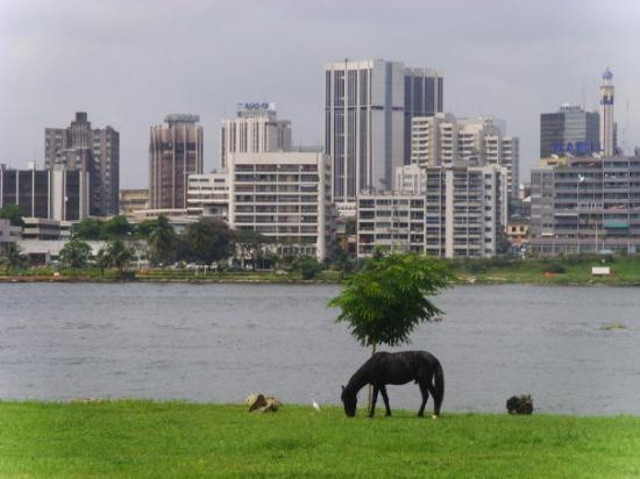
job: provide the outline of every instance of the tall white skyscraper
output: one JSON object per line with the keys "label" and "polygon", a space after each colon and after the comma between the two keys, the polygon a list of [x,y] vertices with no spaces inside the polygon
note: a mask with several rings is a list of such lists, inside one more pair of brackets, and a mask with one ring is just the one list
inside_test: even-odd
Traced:
{"label": "tall white skyscraper", "polygon": [[613,73],[607,68],[602,75],[602,83],[600,89],[600,149],[602,154],[607,158],[615,154],[614,98],[614,87],[612,83]]}
{"label": "tall white skyscraper", "polygon": [[260,102],[252,102],[250,103],[239,103],[236,118],[223,120],[222,125],[221,152],[220,156],[222,169],[226,170],[228,166],[228,155],[236,153],[260,153],[284,151],[290,151],[292,145],[291,122],[287,120],[277,120],[276,103]]}
{"label": "tall white skyscraper", "polygon": [[346,60],[327,65],[325,75],[325,152],[332,156],[333,168],[332,195],[338,206],[355,202],[356,195],[361,191],[375,189],[391,189],[395,168],[409,162],[411,144],[410,127],[413,116],[426,116],[442,110],[443,90],[442,76],[434,70],[406,68],[402,62],[379,60],[352,61]]}

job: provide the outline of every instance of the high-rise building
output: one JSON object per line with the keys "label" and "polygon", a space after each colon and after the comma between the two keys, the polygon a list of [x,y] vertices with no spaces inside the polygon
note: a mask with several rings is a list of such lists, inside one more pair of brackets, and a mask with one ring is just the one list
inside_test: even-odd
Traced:
{"label": "high-rise building", "polygon": [[119,133],[110,126],[100,129],[92,129],[86,112],[78,112],[68,128],[45,128],[45,168],[52,171],[59,167],[63,167],[67,170],[76,170],[89,173],[90,181],[90,191],[89,206],[90,214],[96,216],[116,215],[119,211]]}
{"label": "high-rise building", "polygon": [[229,225],[232,229],[256,231],[271,239],[273,247],[285,253],[313,256],[322,261],[330,255],[333,229],[330,188],[331,170],[329,157],[323,153],[307,152],[281,152],[277,153],[240,153],[229,155],[228,171],[229,177]]}
{"label": "high-rise building", "polygon": [[507,172],[507,190],[512,197],[516,197],[518,186],[519,162],[519,137],[503,136],[506,128],[503,122],[490,117],[481,117],[477,119],[457,119],[454,115],[438,113],[431,117],[415,117],[412,121],[412,164],[422,167],[433,166],[474,166],[495,165],[504,167]]}
{"label": "high-rise building", "polygon": [[151,210],[162,209],[186,209],[187,205],[188,174],[203,173],[203,128],[199,124],[199,115],[171,114],[166,116],[164,125],[152,126],[150,130],[149,165],[149,206]]}
{"label": "high-rise building", "polygon": [[600,125],[599,129],[600,151],[605,156],[611,156],[616,153],[614,115],[614,87],[612,82],[613,74],[608,68],[602,73],[602,83],[600,89]]}
{"label": "high-rise building", "polygon": [[597,112],[585,112],[581,107],[565,104],[560,107],[559,111],[552,113],[544,113],[540,115],[540,158],[547,158],[553,155],[561,156],[565,155],[578,156],[590,155],[600,151],[599,129],[600,117]]}
{"label": "high-rise building", "polygon": [[406,68],[402,62],[378,60],[353,61],[345,60],[327,65],[325,72],[325,152],[332,156],[333,167],[332,196],[340,209],[342,203],[355,203],[356,195],[362,191],[374,189],[391,189],[395,168],[404,164],[410,159],[411,137],[407,131],[414,116],[427,116],[443,110],[443,77],[435,70]]}
{"label": "high-rise building", "polygon": [[284,151],[290,151],[292,145],[291,122],[287,120],[277,120],[276,103],[258,102],[251,103],[239,103],[236,118],[223,120],[222,124],[221,147],[220,157],[222,170],[227,168],[228,155],[236,153],[258,153]]}

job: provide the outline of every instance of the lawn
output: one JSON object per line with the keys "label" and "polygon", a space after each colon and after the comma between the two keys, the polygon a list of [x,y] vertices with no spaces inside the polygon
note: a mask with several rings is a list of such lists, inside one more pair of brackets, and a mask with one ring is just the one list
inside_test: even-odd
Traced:
{"label": "lawn", "polygon": [[173,477],[177,478],[200,477],[363,477],[538,478],[619,478],[640,476],[640,417],[582,417],[545,415],[519,416],[479,414],[444,414],[440,419],[416,418],[413,412],[396,411],[392,418],[367,419],[361,410],[355,419],[347,419],[339,407],[326,407],[319,413],[306,406],[285,405],[276,413],[247,413],[243,406],[194,404],[178,402],[107,401],[103,402],[73,403],[0,402],[0,478]]}

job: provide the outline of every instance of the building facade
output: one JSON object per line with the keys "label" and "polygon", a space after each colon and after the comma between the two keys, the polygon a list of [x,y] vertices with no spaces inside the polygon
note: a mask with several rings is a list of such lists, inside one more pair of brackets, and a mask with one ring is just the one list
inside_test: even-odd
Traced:
{"label": "building facade", "polygon": [[636,252],[640,243],[640,157],[615,156],[600,158],[569,158],[566,165],[540,167],[532,169],[531,198],[531,231],[530,248],[533,253],[544,255],[571,254],[610,252]]}
{"label": "building facade", "polygon": [[391,190],[396,167],[403,165],[410,157],[411,133],[407,131],[413,116],[426,116],[443,110],[443,77],[435,70],[406,68],[402,62],[392,62],[381,60],[352,61],[348,60],[328,64],[325,71],[325,152],[331,156],[333,168],[332,196],[339,209],[344,202],[354,204],[358,192],[376,189]]}
{"label": "building facade", "polygon": [[221,149],[220,154],[221,166],[224,171],[227,167],[227,159],[229,154],[240,153],[256,153],[286,151],[290,151],[292,147],[292,133],[290,120],[277,120],[276,104],[263,102],[239,103],[236,118],[224,120],[222,124],[221,137]]}
{"label": "building facade", "polygon": [[515,197],[518,191],[519,161],[519,138],[514,136],[504,136],[505,127],[503,122],[498,121],[491,117],[481,117],[477,119],[459,119],[450,114],[439,113],[431,117],[415,117],[412,121],[412,152],[411,163],[420,167],[435,166],[472,166],[495,165],[505,168],[507,173],[506,184],[510,196]]}
{"label": "building facade", "polygon": [[388,253],[403,252],[425,253],[425,232],[426,228],[425,217],[425,196],[421,194],[394,192],[376,192],[358,194],[357,207],[357,234],[356,253],[359,258],[372,256],[375,248],[379,248]]}
{"label": "building facade", "polygon": [[552,113],[544,113],[540,115],[540,158],[548,158],[553,155],[560,156],[568,155],[575,156],[591,155],[600,151],[599,127],[600,121],[600,115],[596,112],[585,112],[581,107],[565,104],[560,107],[559,111]]}
{"label": "building facade", "polygon": [[506,169],[495,165],[487,165],[478,167],[456,166],[435,166],[426,168],[426,252],[431,255],[443,258],[478,258],[495,256],[498,252],[507,218],[507,206]]}
{"label": "building facade", "polygon": [[203,129],[199,124],[199,115],[171,114],[165,118],[165,124],[152,126],[150,130],[149,163],[149,206],[151,210],[172,209],[185,209],[187,204],[188,178],[189,174],[199,174],[203,172]]}
{"label": "building facade", "polygon": [[137,211],[149,209],[149,189],[124,189],[120,191],[120,197],[119,201],[120,207],[120,214],[125,215],[131,215]]}
{"label": "building facade", "polygon": [[188,182],[187,207],[187,212],[189,216],[203,216],[212,217],[228,223],[229,219],[229,189],[228,172],[217,173],[199,174],[189,175]]}
{"label": "building facade", "polygon": [[331,180],[331,168],[329,156],[321,153],[281,152],[277,153],[242,153],[229,155],[228,169],[229,177],[229,224],[232,229],[256,231],[271,239],[275,248],[283,252],[312,256],[321,261],[330,256],[332,243]]}
{"label": "building facade", "polygon": [[92,129],[86,112],[77,112],[74,120],[68,128],[45,128],[45,168],[52,171],[61,167],[67,170],[78,170],[89,174],[91,195],[90,200],[90,214],[96,216],[116,215],[119,211],[119,133],[110,126],[100,129]]}
{"label": "building facade", "polygon": [[0,164],[0,208],[10,205],[17,205],[25,217],[30,217],[66,221],[81,220],[89,215],[90,205],[90,180],[89,175],[86,171],[76,170],[70,170],[59,167],[52,171],[48,170],[36,170],[34,165],[32,169],[21,170],[9,169]]}

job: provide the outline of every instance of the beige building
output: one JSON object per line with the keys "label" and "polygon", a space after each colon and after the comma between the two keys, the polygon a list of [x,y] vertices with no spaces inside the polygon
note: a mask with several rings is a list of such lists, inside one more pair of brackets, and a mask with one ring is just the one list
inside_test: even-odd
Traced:
{"label": "beige building", "polygon": [[203,172],[203,127],[197,124],[200,116],[181,114],[169,114],[165,119],[166,124],[151,127],[150,132],[149,163],[149,207],[154,210],[163,209],[185,209],[187,205],[188,177],[191,174],[198,174]]}
{"label": "beige building", "polygon": [[333,230],[331,199],[331,173],[329,156],[322,153],[294,152],[276,153],[244,153],[229,155],[229,224],[232,229],[256,231],[271,239],[281,252],[312,256],[321,261],[330,255]]}
{"label": "beige building", "polygon": [[187,211],[189,216],[203,216],[212,217],[228,223],[229,218],[228,214],[229,208],[229,190],[228,173],[210,173],[206,174],[199,174],[189,175],[188,184]]}
{"label": "beige building", "polygon": [[120,191],[120,214],[129,215],[141,210],[147,210],[149,207],[149,189],[127,189]]}

